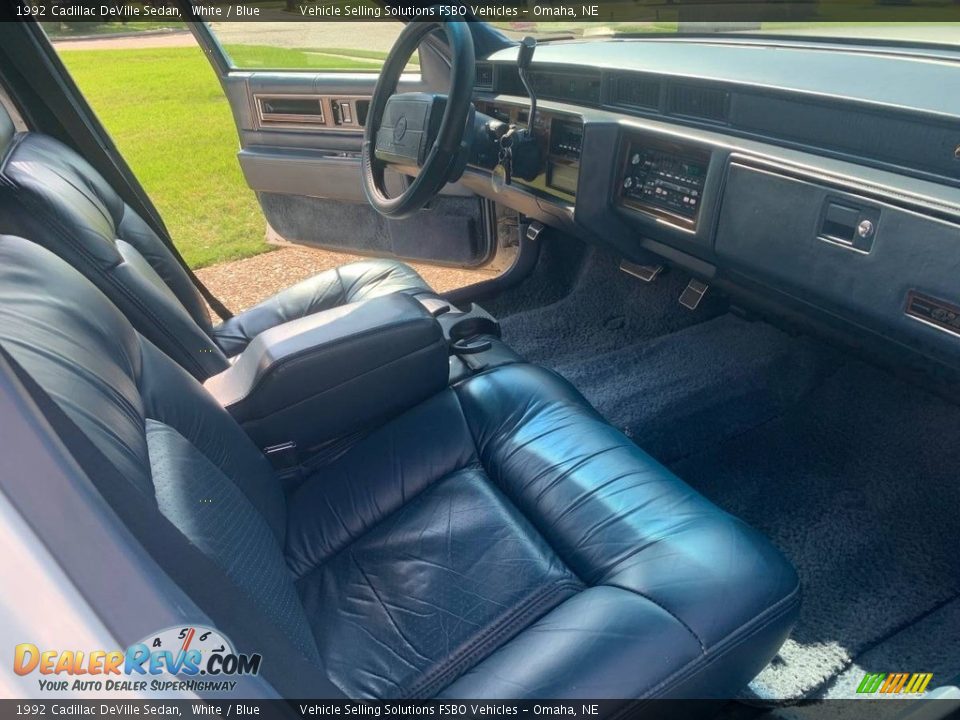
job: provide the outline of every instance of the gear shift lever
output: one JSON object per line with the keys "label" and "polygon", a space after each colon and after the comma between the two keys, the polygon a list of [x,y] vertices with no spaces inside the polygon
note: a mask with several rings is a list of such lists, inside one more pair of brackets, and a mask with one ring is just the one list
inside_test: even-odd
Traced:
{"label": "gear shift lever", "polygon": [[526,129],[518,129],[512,142],[512,147],[510,153],[512,165],[512,174],[522,179],[530,181],[534,180],[542,171],[543,159],[536,135],[536,125],[537,99],[528,75],[528,71],[537,43],[533,37],[525,37],[520,44],[517,62],[520,78],[530,98],[530,109]]}
{"label": "gear shift lever", "polygon": [[531,63],[537,43],[535,38],[528,36],[521,41],[517,60],[520,78],[530,98],[531,103],[528,124],[528,128],[532,134],[535,125],[534,123],[537,109],[537,98],[529,79],[527,71]]}
{"label": "gear shift lever", "polygon": [[506,185],[510,185],[513,177],[529,181],[534,181],[543,170],[544,163],[543,154],[535,131],[537,100],[528,76],[528,71],[537,42],[533,37],[526,37],[521,41],[517,62],[520,78],[530,98],[530,108],[526,129],[509,121],[501,121],[478,112],[478,140],[472,151],[474,164],[492,169],[491,180],[494,189],[497,193]]}

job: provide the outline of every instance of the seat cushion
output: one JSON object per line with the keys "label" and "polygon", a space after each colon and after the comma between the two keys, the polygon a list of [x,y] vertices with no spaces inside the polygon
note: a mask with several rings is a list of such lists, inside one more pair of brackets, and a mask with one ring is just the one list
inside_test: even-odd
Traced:
{"label": "seat cushion", "polygon": [[433,292],[423,279],[410,267],[400,262],[385,260],[365,260],[321,272],[286,289],[244,312],[238,314],[214,328],[214,338],[227,357],[241,353],[257,335],[277,325],[337,306],[399,292],[417,295]]}
{"label": "seat cushion", "polygon": [[349,693],[372,697],[431,697],[541,615],[582,589],[581,583],[478,467],[467,467],[443,478],[297,582],[314,635],[321,639],[323,662],[332,681]]}
{"label": "seat cushion", "polygon": [[451,388],[360,441],[304,484],[290,502],[286,553],[330,678],[352,696],[546,697],[731,696],[773,657],[795,620],[799,599],[796,574],[776,549],[749,527],[712,505],[607,424],[566,381],[541,368],[520,364],[495,369]]}
{"label": "seat cushion", "polygon": [[[516,363],[489,371],[446,389],[380,428],[341,447],[292,494],[285,493],[267,461],[226,411],[187,372],[140,335],[99,290],[58,257],[27,240],[0,237],[0,342],[131,485],[225,573],[232,585],[217,590],[247,597],[258,610],[257,621],[352,697],[431,696],[494,698],[732,697],[773,657],[795,620],[799,599],[795,572],[774,547],[748,526],[713,506],[606,423],[564,379],[538,367]],[[284,664],[279,652],[264,662]]]}

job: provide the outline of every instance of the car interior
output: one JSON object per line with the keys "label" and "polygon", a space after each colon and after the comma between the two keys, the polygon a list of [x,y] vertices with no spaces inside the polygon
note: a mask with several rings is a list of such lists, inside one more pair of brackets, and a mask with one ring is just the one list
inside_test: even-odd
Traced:
{"label": "car interior", "polygon": [[[588,698],[616,700],[623,715],[644,711],[647,700],[710,700],[709,712],[738,717],[802,717],[808,702],[854,697],[865,672],[932,672],[931,693],[950,698],[960,683],[960,575],[957,558],[960,445],[960,100],[960,47],[743,36],[515,41],[483,22],[407,23],[378,74],[238,69],[204,22],[191,27],[217,74],[237,125],[239,164],[271,227],[296,241],[369,256],[304,280],[234,315],[197,279],[170,240],[160,217],[35,22],[0,29],[0,401],[6,449],[0,489],[112,635],[131,641],[157,628],[204,618],[266,656],[260,693],[296,697],[403,698]],[[500,252],[514,257],[508,271],[446,294],[435,292],[404,260],[477,268]],[[137,614],[121,608],[122,596],[147,598]],[[420,73],[409,74],[406,60],[419,48]],[[97,542],[74,542],[81,527]]]}

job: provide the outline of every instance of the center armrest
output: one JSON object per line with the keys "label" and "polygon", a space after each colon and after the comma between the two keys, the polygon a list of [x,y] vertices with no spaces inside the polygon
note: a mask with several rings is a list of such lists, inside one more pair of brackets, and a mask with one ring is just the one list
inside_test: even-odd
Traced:
{"label": "center armrest", "polygon": [[341,306],[280,325],[259,334],[228,369],[204,382],[208,391],[227,409],[262,449],[293,441],[303,453],[334,439],[373,427],[428,398],[446,386],[449,373],[448,345],[435,318],[419,302],[402,293]]}

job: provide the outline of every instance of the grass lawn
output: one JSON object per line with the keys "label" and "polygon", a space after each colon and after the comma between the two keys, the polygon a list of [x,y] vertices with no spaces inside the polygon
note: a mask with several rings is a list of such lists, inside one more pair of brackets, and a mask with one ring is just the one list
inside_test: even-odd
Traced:
{"label": "grass lawn", "polygon": [[75,36],[84,36],[126,34],[147,31],[186,29],[184,23],[177,21],[162,22],[154,21],[111,22],[98,23],[94,22],[80,22],[64,23],[43,21],[42,25],[46,34],[52,38],[67,38]]}
{"label": "grass lawn", "polygon": [[174,241],[192,268],[249,256],[271,249],[265,242],[265,221],[253,192],[246,186],[237,160],[238,138],[229,107],[215,74],[198,47],[121,50],[73,50],[61,46],[59,55],[159,210]]}
{"label": "grass lawn", "polygon": [[[265,221],[254,194],[246,185],[237,160],[238,140],[230,109],[217,78],[198,47],[108,50],[73,50],[65,44],[58,49],[62,60],[162,215],[174,241],[189,264],[195,268],[255,255],[273,248],[264,242]],[[328,49],[319,51],[232,44],[227,49],[237,65],[338,70],[376,70],[382,63],[382,54],[371,51]]]}
{"label": "grass lawn", "polygon": [[[306,50],[237,44],[231,45],[227,44],[224,48],[235,66],[246,69],[292,69],[327,70],[359,70],[378,71],[383,64],[385,53],[382,58],[370,57],[368,51],[334,50]],[[367,53],[367,57],[360,56]]]}
{"label": "grass lawn", "polygon": [[[382,66],[388,54],[384,51],[333,48],[311,49],[291,49],[259,45],[233,44],[227,43],[224,48],[236,67],[247,69],[292,69],[362,71],[377,72]],[[407,72],[416,72],[419,66],[418,54],[414,53],[406,67]]]}

